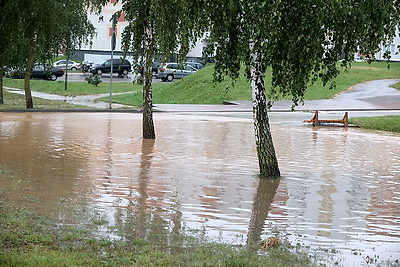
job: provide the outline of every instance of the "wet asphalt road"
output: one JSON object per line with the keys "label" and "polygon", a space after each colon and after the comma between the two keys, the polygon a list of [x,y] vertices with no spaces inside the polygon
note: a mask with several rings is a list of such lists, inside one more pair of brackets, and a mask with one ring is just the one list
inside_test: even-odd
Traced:
{"label": "wet asphalt road", "polygon": [[[73,82],[84,82],[86,77],[90,76],[91,74],[90,73],[74,72],[68,72],[67,77],[68,77],[68,81]],[[122,76],[117,74],[113,74],[113,82],[133,82],[135,78],[135,74],[130,74],[127,76]],[[110,74],[102,74],[100,79],[104,82],[110,82]],[[160,82],[161,82],[161,79],[153,78],[153,83]],[[65,76],[61,76],[56,80],[65,80]]]}

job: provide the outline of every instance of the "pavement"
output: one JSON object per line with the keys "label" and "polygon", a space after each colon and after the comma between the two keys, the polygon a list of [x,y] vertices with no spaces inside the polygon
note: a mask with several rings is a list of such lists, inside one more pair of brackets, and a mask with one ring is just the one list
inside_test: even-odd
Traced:
{"label": "pavement", "polygon": [[[356,111],[360,112],[365,111],[383,111],[387,114],[400,114],[400,90],[395,89],[390,86],[400,81],[400,79],[389,79],[385,80],[379,80],[367,82],[353,86],[348,90],[338,95],[331,99],[315,100],[305,100],[303,104],[299,104],[299,106],[295,107],[295,111],[313,111],[317,110],[322,111]],[[186,104],[154,104],[154,111],[163,112],[252,112],[252,105],[251,101],[238,101],[236,102],[226,102],[220,105],[204,105],[198,104],[194,105]],[[109,103],[95,100],[101,97],[108,96],[109,94],[69,97],[37,92],[32,92],[32,96],[42,98],[53,100],[61,100],[72,104],[95,108],[99,111],[104,109],[105,112],[109,107]],[[276,101],[271,108],[271,112],[291,112],[292,102],[283,100],[284,101]],[[112,104],[112,109],[125,109],[123,111],[127,112],[132,109],[128,106],[116,104]],[[5,87],[7,91],[20,94],[25,94],[22,90]]]}

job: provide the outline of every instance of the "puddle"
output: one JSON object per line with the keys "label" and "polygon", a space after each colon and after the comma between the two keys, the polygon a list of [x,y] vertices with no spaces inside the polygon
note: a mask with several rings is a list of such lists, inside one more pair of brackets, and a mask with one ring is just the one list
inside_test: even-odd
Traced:
{"label": "puddle", "polygon": [[237,244],[254,243],[275,233],[294,244],[307,247],[319,254],[331,251],[332,262],[338,261],[344,265],[365,264],[368,258],[377,259],[378,263],[400,259],[400,135],[352,128],[314,128],[299,124],[281,123],[282,114],[271,114],[273,136],[283,178],[279,180],[258,180],[258,170],[251,114],[240,113],[241,118],[221,113],[212,116],[200,115],[155,114],[156,140],[141,140],[141,114],[87,113],[28,113],[18,114],[2,113],[0,119],[0,204],[39,210],[63,218],[72,216],[66,207],[85,201],[91,211],[95,211],[112,226],[121,227],[129,223],[136,226],[132,231],[135,236],[151,237],[153,231],[147,227],[154,221],[161,222],[163,228],[174,233],[189,229],[199,229],[207,237]]}

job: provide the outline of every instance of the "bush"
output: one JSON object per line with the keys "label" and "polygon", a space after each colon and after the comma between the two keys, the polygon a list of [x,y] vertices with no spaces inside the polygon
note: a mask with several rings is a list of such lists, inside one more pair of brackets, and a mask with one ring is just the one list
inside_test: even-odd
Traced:
{"label": "bush", "polygon": [[97,88],[98,84],[100,84],[102,82],[98,75],[91,75],[87,77],[86,76],[85,81],[86,81],[90,84],[96,86]]}

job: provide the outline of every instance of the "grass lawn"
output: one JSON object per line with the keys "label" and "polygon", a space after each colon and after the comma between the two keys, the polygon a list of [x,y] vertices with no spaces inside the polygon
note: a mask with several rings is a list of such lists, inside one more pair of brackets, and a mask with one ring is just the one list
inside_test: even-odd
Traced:
{"label": "grass lawn", "polygon": [[398,83],[397,83],[391,86],[394,88],[400,90],[400,82]]}
{"label": "grass lawn", "polygon": [[[34,109],[69,109],[82,108],[82,106],[73,105],[65,102],[63,101],[56,101],[33,97],[34,107]],[[4,91],[4,104],[0,105],[0,109],[25,109],[26,107],[25,100],[25,96],[20,94],[10,93],[6,91]],[[89,107],[84,107],[87,108]]]}
{"label": "grass lawn", "polygon": [[[243,73],[234,84],[230,78],[226,78],[222,83],[214,84],[213,79],[213,65],[209,65],[198,72],[172,83],[153,83],[153,103],[158,104],[220,104],[225,100],[233,101],[238,100],[243,100],[247,101],[251,100],[251,93],[249,81],[245,78]],[[400,63],[391,63],[390,68],[387,68],[387,63],[383,62],[374,62],[370,65],[364,61],[359,63],[353,63],[353,67],[348,71],[343,70],[339,77],[335,80],[337,85],[335,89],[331,90],[322,86],[321,82],[317,82],[306,90],[305,95],[305,99],[323,99],[330,98],[356,84],[371,80],[396,78],[400,77]],[[31,90],[36,91],[70,96],[107,93],[109,92],[109,83],[102,82],[97,88],[85,82],[69,82],[67,91],[64,90],[64,81],[59,81],[53,82],[38,80],[31,80]],[[142,104],[142,86],[137,84],[116,82],[113,85],[113,92],[117,93],[122,92],[132,92],[132,94],[121,95],[112,97],[114,102],[128,105],[137,106]],[[4,85],[10,87],[23,88],[23,80],[4,78]],[[267,71],[265,81],[268,88],[271,83],[271,79],[270,72]]]}
{"label": "grass lawn", "polygon": [[[313,266],[308,255],[298,252],[293,248],[286,244],[270,249],[265,253],[260,246],[250,249],[245,247],[202,241],[194,235],[188,235],[175,233],[165,233],[167,236],[150,237],[151,241],[125,233],[120,228],[119,235],[126,236],[119,240],[96,237],[91,231],[99,226],[106,227],[108,222],[90,219],[84,223],[75,225],[69,224],[63,225],[53,219],[39,215],[29,211],[0,208],[0,259],[0,266],[151,266]],[[130,225],[127,220],[124,230],[134,229],[134,225]],[[0,171],[0,178],[8,173]]]}
{"label": "grass lawn", "polygon": [[[159,83],[153,84],[153,102],[156,104],[220,104],[225,100],[233,101],[238,100],[251,101],[251,94],[250,85],[243,73],[233,85],[231,78],[227,78],[221,83],[215,85],[212,79],[213,73],[213,65],[209,65],[201,70],[188,76],[181,80],[170,83]],[[337,94],[347,90],[352,86],[367,81],[381,79],[392,79],[400,77],[400,63],[391,63],[389,70],[386,62],[374,62],[370,65],[364,61],[360,63],[353,63],[353,67],[349,71],[343,70],[336,80],[336,88],[331,90],[327,87],[323,87],[321,82],[317,82],[308,88],[305,93],[305,99],[325,99],[333,97]],[[136,86],[137,91],[131,95],[130,94],[115,96],[112,100],[118,103],[129,105],[141,105],[142,101],[141,88]],[[267,87],[271,84],[271,77],[268,72],[265,80]],[[287,97],[285,99],[291,99]]]}
{"label": "grass lawn", "polygon": [[[66,96],[87,95],[99,94],[108,93],[110,89],[109,83],[104,82],[100,83],[97,87],[89,84],[86,82],[69,82],[67,90],[65,90],[65,84],[63,80],[59,78],[59,80],[55,81],[35,80],[37,79],[31,80],[31,90],[34,91],[54,94]],[[113,82],[113,92],[117,93],[122,92],[127,92],[131,91],[136,90],[142,86],[136,85],[132,85],[132,83],[126,82]],[[24,89],[24,79],[14,79],[4,78],[4,86],[14,88]]]}
{"label": "grass lawn", "polygon": [[381,116],[377,117],[364,117],[352,118],[348,121],[352,124],[360,125],[362,127],[368,129],[378,130],[392,132],[400,132],[400,116]]}

